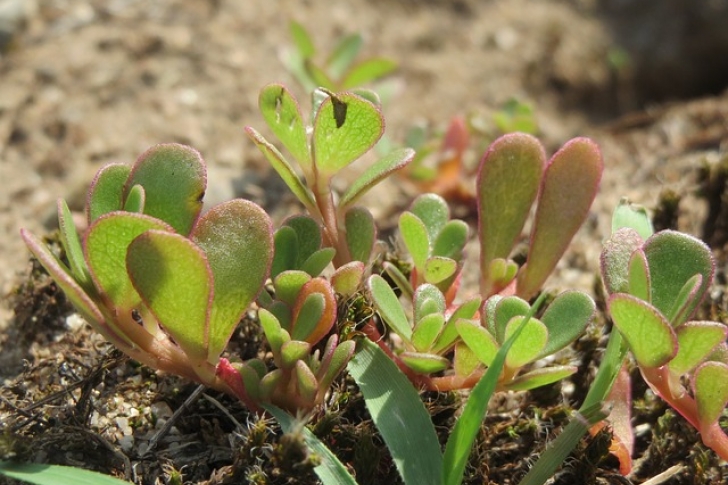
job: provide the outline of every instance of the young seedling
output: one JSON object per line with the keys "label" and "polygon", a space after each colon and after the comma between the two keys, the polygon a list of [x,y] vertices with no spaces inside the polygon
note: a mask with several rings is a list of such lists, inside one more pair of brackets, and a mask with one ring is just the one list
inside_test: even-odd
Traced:
{"label": "young seedling", "polygon": [[413,288],[417,288],[425,283],[435,285],[446,297],[446,304],[451,305],[458,288],[464,248],[467,242],[469,230],[467,224],[459,220],[450,220],[450,212],[445,199],[435,194],[424,194],[415,199],[409,210],[402,213],[399,218],[399,231],[401,239],[412,259],[414,266],[408,281],[394,265],[389,264],[385,266],[387,271],[397,282],[403,292],[410,297],[414,294]]}
{"label": "young seedling", "polygon": [[244,391],[236,392],[217,374],[227,361],[220,357],[243,313],[258,295],[268,275],[273,254],[272,226],[268,216],[261,208],[249,201],[233,200],[214,207],[200,217],[206,182],[206,165],[197,151],[181,145],[157,145],[141,155],[132,167],[119,164],[108,165],[100,170],[90,188],[86,211],[88,228],[80,239],[66,203],[60,199],[58,206],[61,241],[68,265],[60,259],[36,237],[24,230],[21,234],[27,245],[87,321],[118,348],[137,360],[155,369],[183,376],[216,389],[236,394],[250,406],[255,406]]}
{"label": "young seedling", "polygon": [[307,92],[311,92],[320,87],[336,92],[346,90],[352,90],[381,80],[396,70],[397,64],[392,60],[381,57],[370,58],[357,63],[356,59],[360,52],[364,42],[362,36],[356,33],[341,38],[323,64],[316,64],[317,50],[307,30],[299,23],[292,21],[290,27],[295,49],[288,52],[284,60],[286,67]]}
{"label": "young seedling", "polygon": [[410,149],[396,150],[368,167],[336,201],[330,184],[336,175],[371,149],[383,133],[384,123],[380,110],[371,102],[357,95],[345,92],[336,94],[326,90],[317,90],[314,96],[313,122],[311,128],[306,124],[297,102],[288,90],[280,85],[269,85],[262,90],[259,99],[260,109],[268,126],[296,161],[303,176],[302,180],[284,155],[251,127],[246,128],[247,132],[294,194],[303,204],[322,229],[323,245],[335,249],[334,264],[337,268],[353,261],[368,262],[376,237],[376,229],[372,215],[367,209],[354,205],[362,195],[387,176],[409,163],[415,153]]}
{"label": "young seedling", "polygon": [[[634,229],[624,228],[615,232],[606,243],[602,255],[602,271],[605,285],[609,293],[608,308],[609,314],[628,346],[645,380],[656,394],[672,407],[700,432],[703,442],[724,459],[728,459],[728,438],[722,430],[718,421],[728,401],[728,360],[725,342],[728,330],[724,324],[711,321],[690,321],[691,317],[711,285],[714,272],[714,262],[709,248],[701,241],[686,234],[674,231],[661,231],[644,240]],[[685,388],[685,378],[689,379],[692,388]]]}
{"label": "young seedling", "polygon": [[[480,163],[477,184],[481,278],[481,295],[485,298],[494,294],[513,294],[529,300],[542,286],[563,254],[574,235],[586,218],[600,182],[603,164],[598,147],[589,139],[577,138],[568,142],[546,163],[543,147],[536,138],[521,132],[502,136],[492,144]],[[521,267],[509,258],[521,233],[532,206],[537,199],[537,206],[529,240],[527,262]]]}

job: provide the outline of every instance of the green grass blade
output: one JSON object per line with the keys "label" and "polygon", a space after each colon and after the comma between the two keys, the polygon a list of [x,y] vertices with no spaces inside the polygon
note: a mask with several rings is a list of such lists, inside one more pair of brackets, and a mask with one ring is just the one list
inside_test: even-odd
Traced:
{"label": "green grass blade", "polygon": [[92,471],[67,466],[40,464],[17,464],[4,461],[0,461],[0,474],[19,480],[37,485],[128,485],[130,482]]}
{"label": "green grass blade", "polygon": [[505,342],[488,368],[485,374],[472,390],[462,414],[456,423],[452,433],[448,440],[444,454],[442,482],[445,485],[461,485],[465,468],[471,449],[487,411],[488,403],[495,390],[508,353],[514,343],[535,313],[547,294],[543,293],[534,304],[519,326]]}
{"label": "green grass blade", "polygon": [[367,407],[390,452],[405,485],[440,485],[439,481],[442,474],[442,457],[436,433],[429,414],[412,384],[385,353],[374,343],[368,340],[363,340],[361,348],[349,363],[347,368],[358,384],[364,396]]}
{"label": "green grass blade", "polygon": [[[321,480],[324,485],[358,485],[355,480],[336,456],[308,429],[303,427],[302,431],[304,440],[308,447],[317,455],[320,460],[320,464],[313,469]],[[284,411],[274,406],[264,404],[263,406],[279,423],[285,433],[294,433],[297,429],[298,421]]]}

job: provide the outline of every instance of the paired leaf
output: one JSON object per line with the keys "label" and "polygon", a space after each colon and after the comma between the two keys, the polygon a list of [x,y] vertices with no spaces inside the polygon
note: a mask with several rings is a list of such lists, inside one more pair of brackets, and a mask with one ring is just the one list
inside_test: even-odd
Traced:
{"label": "paired leaf", "polygon": [[412,335],[412,328],[402,307],[397,296],[384,278],[378,275],[372,275],[368,280],[367,285],[371,294],[374,304],[378,312],[384,321],[394,332],[407,341],[411,341]]}
{"label": "paired leaf", "polygon": [[399,222],[399,230],[403,241],[413,259],[415,267],[419,270],[423,270],[430,251],[428,229],[424,222],[412,212],[406,211],[400,215]]}
{"label": "paired leaf", "polygon": [[348,188],[341,198],[339,205],[340,208],[345,208],[350,206],[354,203],[369,190],[391,174],[396,171],[404,167],[411,162],[415,154],[414,150],[407,148],[403,148],[392,151],[369,167],[360,175],[356,179]]}
{"label": "paired leaf", "polygon": [[593,317],[596,309],[594,301],[584,293],[577,291],[568,291],[560,294],[553,300],[541,317],[541,321],[548,330],[548,342],[539,354],[538,358],[544,357],[564,348],[579,337]]}
{"label": "paired leaf", "polygon": [[587,138],[577,138],[568,142],[552,157],[545,172],[531,235],[527,264],[522,268],[517,277],[517,294],[529,299],[542,286],[565,251],[571,240],[586,218],[599,186],[603,169],[603,163],[600,151],[596,144]]}
{"label": "paired leaf", "polygon": [[124,203],[123,196],[124,186],[131,172],[131,167],[125,164],[110,164],[100,168],[92,182],[88,193],[86,202],[87,218],[89,225],[99,217],[107,213],[122,209]]}
{"label": "paired leaf", "polygon": [[720,343],[724,342],[728,333],[728,328],[719,322],[702,321],[700,322],[689,322],[682,325],[676,329],[678,344],[678,351],[674,359],[670,361],[668,365],[671,372],[678,376],[686,374],[696,367],[708,357],[717,347]]}
{"label": "paired leaf", "polygon": [[693,382],[695,396],[698,412],[698,416],[701,426],[705,427],[709,426],[717,421],[728,403],[728,365],[717,362],[706,362],[696,370]]}
{"label": "paired leaf", "polygon": [[600,258],[600,263],[602,278],[605,286],[609,294],[618,293],[625,293],[629,292],[630,270],[630,260],[635,251],[642,246],[644,241],[634,229],[628,228],[619,228],[604,242]]}

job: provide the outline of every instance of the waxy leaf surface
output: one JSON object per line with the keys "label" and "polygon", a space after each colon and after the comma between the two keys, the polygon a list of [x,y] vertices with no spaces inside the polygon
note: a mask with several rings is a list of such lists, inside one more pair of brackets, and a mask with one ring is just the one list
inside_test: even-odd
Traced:
{"label": "waxy leaf surface", "polygon": [[271,84],[262,89],[259,98],[259,108],[269,128],[299,163],[304,170],[310,173],[312,169],[311,159],[306,132],[306,127],[298,103],[289,91],[283,86],[279,84]]}
{"label": "waxy leaf surface", "polygon": [[90,187],[87,197],[87,218],[89,225],[100,216],[110,212],[116,211],[122,209],[124,187],[131,171],[131,166],[124,164],[109,164],[100,169],[97,173]]}
{"label": "waxy leaf surface", "polygon": [[708,362],[700,366],[696,371],[693,384],[698,411],[698,417],[701,425],[708,426],[718,420],[728,402],[728,365],[717,362]]}
{"label": "waxy leaf surface", "polygon": [[378,275],[372,275],[368,281],[368,286],[377,311],[390,328],[401,337],[407,341],[411,341],[412,329],[403,308],[394,292],[385,279]]}
{"label": "waxy leaf surface", "polygon": [[676,331],[679,346],[678,351],[674,359],[669,362],[670,371],[679,376],[684,374],[692,370],[708,357],[719,344],[725,341],[728,330],[726,326],[717,322],[704,321],[700,322],[688,322],[678,327]]}
{"label": "waxy leaf surface", "polygon": [[568,345],[581,335],[593,316],[596,308],[595,304],[591,298],[585,294],[577,291],[568,291],[558,295],[543,314],[541,320],[548,330],[548,342],[539,354],[539,358],[552,354]]}

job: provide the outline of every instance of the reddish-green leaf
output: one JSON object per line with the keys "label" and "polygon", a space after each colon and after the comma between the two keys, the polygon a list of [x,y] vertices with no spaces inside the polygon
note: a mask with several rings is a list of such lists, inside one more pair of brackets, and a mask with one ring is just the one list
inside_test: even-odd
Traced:
{"label": "reddish-green leaf", "polygon": [[535,137],[521,133],[513,133],[499,138],[491,145],[480,163],[477,180],[479,235],[481,250],[481,286],[485,297],[492,293],[491,263],[495,259],[508,259],[514,244],[521,232],[537,194],[545,163],[545,156],[542,145]]}
{"label": "reddish-green leaf", "polygon": [[209,312],[213,296],[213,275],[202,250],[185,237],[174,233],[155,230],[149,230],[133,240],[129,246],[126,261],[128,271],[135,288],[159,322],[182,349],[193,361],[200,362],[208,358],[209,337],[207,332]]}
{"label": "reddish-green leaf", "polygon": [[177,144],[161,144],[151,148],[141,155],[133,167],[124,189],[124,199],[135,184],[144,187],[145,197],[144,208],[145,214],[162,220],[170,225],[179,233],[185,235],[189,233],[201,210],[206,186],[206,171],[204,162],[198,151],[186,146]]}
{"label": "reddish-green leaf", "polygon": [[298,270],[289,270],[281,273],[275,278],[273,282],[277,299],[285,303],[290,306],[293,306],[300,291],[304,284],[311,280],[311,276],[306,272]]}
{"label": "reddish-green leaf", "polygon": [[603,169],[602,156],[596,144],[587,138],[576,138],[566,143],[552,158],[545,172],[530,240],[529,252],[526,265],[522,268],[517,277],[517,294],[529,298],[534,295],[546,280],[567,248],[571,240],[586,218],[599,186]]}
{"label": "reddish-green leaf", "polygon": [[100,169],[92,182],[87,196],[86,207],[88,223],[90,224],[99,217],[104,214],[122,209],[124,203],[123,196],[124,186],[131,172],[131,166],[124,164],[109,164]]}
{"label": "reddish-green leaf", "polygon": [[[329,333],[336,319],[336,303],[335,296],[329,282],[322,278],[314,278],[303,285],[297,297],[296,302],[293,308],[293,319],[294,325],[291,334],[296,335],[302,334],[302,339],[314,346],[319,341]],[[300,325],[306,325],[302,318],[305,306],[309,296],[315,294],[320,294],[323,299],[323,307],[320,318],[316,320],[315,326],[306,328],[300,331],[296,328]]]}
{"label": "reddish-green leaf", "polygon": [[677,338],[667,319],[656,308],[640,299],[631,295],[618,293],[611,296],[608,303],[609,312],[614,324],[624,337],[639,365],[651,368],[659,367],[665,364],[673,358],[677,352]]}
{"label": "reddish-green leaf", "polygon": [[629,293],[629,272],[630,260],[635,250],[641,247],[644,241],[634,229],[628,228],[621,228],[612,234],[603,244],[600,260],[602,278],[608,294],[623,292],[621,293]]}
{"label": "reddish-green leaf", "polygon": [[365,265],[360,261],[353,261],[337,268],[331,278],[331,283],[334,291],[340,295],[347,296],[354,294],[361,284],[365,269]]}
{"label": "reddish-green leaf", "polygon": [[57,203],[59,220],[60,237],[62,245],[69,263],[71,273],[78,284],[87,291],[93,291],[90,274],[85,260],[81,244],[73,219],[72,215],[66,203],[63,199],[59,199]]}
{"label": "reddish-green leaf", "polygon": [[214,298],[207,328],[210,361],[214,362],[226,346],[233,331],[246,309],[255,299],[269,275],[269,270],[273,255],[272,225],[269,217],[257,204],[241,199],[237,199],[215,206],[200,219],[191,234],[191,238],[204,252],[213,274],[214,288]]}
{"label": "reddish-green leaf", "polygon": [[410,369],[419,374],[429,374],[445,370],[450,364],[449,360],[443,357],[427,353],[409,352],[404,352],[399,355],[399,357]]}

